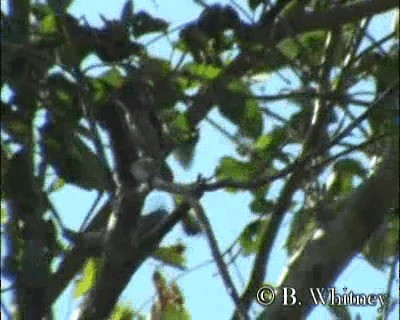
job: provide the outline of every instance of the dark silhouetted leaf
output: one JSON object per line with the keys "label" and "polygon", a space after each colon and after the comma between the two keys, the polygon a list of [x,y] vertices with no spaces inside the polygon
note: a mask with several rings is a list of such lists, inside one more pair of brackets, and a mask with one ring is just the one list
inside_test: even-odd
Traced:
{"label": "dark silhouetted leaf", "polygon": [[258,219],[248,224],[243,230],[239,238],[239,242],[243,250],[244,251],[242,251],[244,255],[249,255],[254,253],[257,252],[261,238],[261,233],[262,227],[267,221],[266,219],[260,220],[262,219]]}
{"label": "dark silhouetted leaf", "polygon": [[155,32],[161,32],[167,30],[169,24],[165,20],[158,18],[153,17],[145,11],[139,11],[138,13],[134,14],[131,22],[133,29],[133,34],[135,37],[139,37],[145,34]]}
{"label": "dark silhouetted leaf", "polygon": [[274,202],[270,200],[267,200],[263,197],[257,197],[255,198],[254,198],[250,205],[250,208],[252,212],[262,214],[267,214],[271,212],[274,207]]}
{"label": "dark silhouetted leaf", "polygon": [[60,123],[56,124],[48,123],[41,129],[44,141],[42,145],[46,160],[52,165],[58,175],[68,183],[75,184],[85,189],[110,190],[111,186],[111,175],[107,168],[101,163],[99,159],[82,140],[71,131],[69,131],[68,126],[62,127]]}
{"label": "dark silhouetted leaf", "polygon": [[72,2],[72,0],[48,0],[47,2],[49,6],[55,13],[60,14],[64,13],[70,5]]}
{"label": "dark silhouetted leaf", "polygon": [[378,269],[383,271],[385,266],[388,261],[387,258],[394,256],[398,247],[399,235],[399,213],[398,209],[394,210],[391,210],[386,217],[386,224],[384,229],[379,230],[374,234],[372,236],[365,247],[363,251],[363,255],[370,264],[374,267]]}
{"label": "dark silhouetted leaf", "polygon": [[241,81],[231,81],[226,88],[224,88],[218,93],[219,97],[218,103],[221,114],[238,126],[240,130],[241,134],[253,138],[257,138],[262,133],[263,123],[261,111],[256,100],[246,98],[251,96],[251,91],[245,83]]}
{"label": "dark silhouetted leaf", "polygon": [[262,0],[249,0],[247,1],[250,8],[250,9],[254,10],[260,5],[264,3],[264,1]]}
{"label": "dark silhouetted leaf", "polygon": [[133,1],[131,0],[126,0],[121,12],[121,17],[120,17],[122,22],[128,24],[132,21],[133,17],[133,9],[134,11],[133,5]]}
{"label": "dark silhouetted leaf", "polygon": [[335,318],[335,319],[346,320],[352,320],[351,314],[348,307],[343,305],[336,305],[328,304],[329,311],[332,313]]}

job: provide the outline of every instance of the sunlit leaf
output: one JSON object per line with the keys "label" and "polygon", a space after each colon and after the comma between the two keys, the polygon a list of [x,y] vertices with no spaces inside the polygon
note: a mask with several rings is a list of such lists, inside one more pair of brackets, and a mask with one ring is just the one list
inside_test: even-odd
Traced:
{"label": "sunlit leaf", "polygon": [[57,32],[57,23],[56,16],[52,14],[50,14],[43,18],[43,19],[40,24],[40,32],[44,34],[51,34]]}
{"label": "sunlit leaf", "polygon": [[316,228],[315,213],[310,209],[300,209],[294,213],[293,219],[291,223],[291,227],[289,235],[286,241],[285,246],[290,254],[293,254],[304,245],[305,241],[309,238],[310,234]]}
{"label": "sunlit leaf", "polygon": [[76,281],[76,285],[74,293],[75,298],[79,298],[91,289],[95,283],[98,275],[100,263],[100,260],[97,258],[90,258],[86,263],[83,269],[82,275],[80,279]]}
{"label": "sunlit leaf", "polygon": [[221,68],[213,65],[207,64],[199,64],[194,62],[190,62],[185,65],[184,65],[182,69],[189,72],[191,74],[197,78],[200,78],[206,80],[212,80],[219,76],[222,70]]}
{"label": "sunlit leaf", "polygon": [[101,74],[99,78],[107,84],[115,88],[121,87],[121,86],[123,83],[123,78],[119,70],[115,68],[112,69],[107,71],[106,71]]}
{"label": "sunlit leaf", "polygon": [[7,222],[7,213],[5,207],[4,208],[2,204],[1,206],[1,223],[2,225]]}
{"label": "sunlit leaf", "polygon": [[182,244],[171,245],[173,246],[161,247],[156,250],[156,252],[152,256],[158,260],[159,260],[168,265],[170,265],[180,269],[185,269],[186,267],[186,259],[184,254],[186,247]]}
{"label": "sunlit leaf", "polygon": [[[114,308],[112,315],[111,316],[111,320],[131,320],[135,319],[140,320],[138,319],[144,320],[145,317],[141,318],[134,314],[134,312],[130,306],[129,305],[125,305],[119,304]],[[134,318],[133,319],[134,315],[139,318]]]}
{"label": "sunlit leaf", "polygon": [[255,169],[251,163],[238,160],[231,157],[225,157],[221,159],[221,160],[216,170],[216,174],[219,179],[230,179],[241,182],[248,181],[253,177],[255,173]]}
{"label": "sunlit leaf", "polygon": [[65,185],[65,181],[61,178],[56,178],[51,184],[48,189],[47,192],[51,193],[54,192],[61,190]]}
{"label": "sunlit leaf", "polygon": [[254,149],[257,153],[263,157],[264,157],[268,158],[272,156],[272,154],[283,141],[283,139],[286,135],[286,133],[281,129],[276,129],[271,132],[263,135],[258,138],[254,145]]}
{"label": "sunlit leaf", "polygon": [[163,319],[180,320],[190,320],[191,318],[186,308],[172,304],[169,304],[166,308],[166,310],[162,312],[163,318],[162,316]]}

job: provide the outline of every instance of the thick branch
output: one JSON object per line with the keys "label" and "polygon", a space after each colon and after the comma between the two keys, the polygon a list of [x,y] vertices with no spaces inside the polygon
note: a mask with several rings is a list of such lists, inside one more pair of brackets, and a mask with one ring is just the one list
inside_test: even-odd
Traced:
{"label": "thick branch", "polygon": [[[66,287],[71,280],[81,269],[88,256],[88,254],[86,250],[78,246],[73,248],[71,251],[66,254],[62,262],[56,272],[52,275],[47,292],[47,302],[49,305],[53,304],[61,293]],[[105,227],[112,209],[110,200],[108,200],[99,211],[84,232],[98,231]]]}
{"label": "thick branch", "polygon": [[[395,7],[397,2],[391,0],[385,1],[375,1],[357,4],[352,6],[336,8],[322,13],[305,14],[290,22],[292,25],[295,24],[297,34],[316,29],[328,29],[344,23],[352,22],[365,16],[382,12]],[[188,119],[194,127],[205,117],[210,110],[213,104],[213,95],[215,92],[214,85],[227,76],[242,76],[254,66],[254,62],[248,60],[246,54],[241,54],[227,69],[225,73],[211,86],[202,90],[196,97],[188,112]],[[268,48],[275,46],[281,40],[288,36],[287,31],[287,22],[281,21],[271,30],[257,30],[256,34],[259,34],[262,41]],[[83,261],[82,260],[79,266],[76,263],[73,267],[79,270]],[[333,20],[336,14],[340,17],[336,20]]]}
{"label": "thick branch", "polygon": [[[300,256],[291,264],[279,287],[290,287],[296,289],[298,296],[302,298],[302,305],[295,307],[284,307],[278,303],[270,306],[265,311],[261,318],[276,319],[303,319],[312,309],[311,298],[309,288],[318,288],[327,287],[333,283],[345,265],[357,254],[374,231],[382,224],[384,217],[384,212],[398,204],[399,184],[398,179],[399,171],[398,146],[390,149],[378,172],[353,193],[346,201],[341,211],[337,213],[337,218],[329,224],[323,235],[310,241]],[[337,239],[341,239],[339,247]]]}

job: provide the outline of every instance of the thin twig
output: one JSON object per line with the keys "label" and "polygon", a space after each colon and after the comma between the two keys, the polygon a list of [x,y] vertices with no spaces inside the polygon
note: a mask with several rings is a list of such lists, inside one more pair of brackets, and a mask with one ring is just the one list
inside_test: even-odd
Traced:
{"label": "thin twig", "polygon": [[1,294],[5,293],[14,289],[15,289],[15,285],[10,285],[10,286],[6,288],[2,288],[1,290]]}
{"label": "thin twig", "polygon": [[98,191],[97,196],[89,210],[85,216],[85,217],[79,229],[79,232],[83,232],[85,228],[86,228],[90,218],[93,214],[95,210],[98,205],[104,194],[104,192],[99,192]]}
{"label": "thin twig", "polygon": [[363,50],[355,57],[354,56],[354,61],[351,62],[354,63],[364,57],[364,56],[378,47],[379,47],[385,43],[393,38],[393,40],[396,36],[396,32],[392,32],[383,37],[379,40],[375,42]]}
{"label": "thin twig", "polygon": [[6,306],[4,302],[3,304],[3,299],[1,302],[1,308],[3,312],[6,319],[13,319],[13,318],[10,312]]}
{"label": "thin twig", "polygon": [[393,260],[390,266],[390,270],[388,278],[387,286],[386,290],[387,302],[384,307],[382,319],[385,320],[389,319],[390,310],[389,309],[392,287],[394,282],[396,278],[396,267],[398,263],[398,259],[397,258],[399,249],[399,245],[397,245],[397,251],[396,255],[393,256]]}
{"label": "thin twig", "polygon": [[227,265],[226,265],[220,250],[214,233],[211,226],[210,222],[197,198],[190,193],[178,186],[174,184],[166,182],[156,177],[152,182],[153,187],[162,191],[181,195],[184,199],[194,210],[203,227],[208,240],[212,255],[216,262],[221,276],[229,295],[230,295],[240,315],[244,319],[248,319],[247,313],[243,311],[238,293],[231,278]]}

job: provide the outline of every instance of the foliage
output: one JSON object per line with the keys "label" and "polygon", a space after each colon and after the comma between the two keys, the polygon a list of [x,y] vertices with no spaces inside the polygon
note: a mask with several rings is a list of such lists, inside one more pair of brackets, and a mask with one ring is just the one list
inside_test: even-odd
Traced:
{"label": "foliage", "polygon": [[[52,195],[71,185],[103,195],[115,195],[115,185],[112,174],[131,165],[137,155],[127,151],[138,142],[119,132],[133,132],[132,126],[126,129],[142,103],[156,123],[162,150],[160,176],[171,183],[175,174],[165,160],[172,153],[184,171],[189,170],[198,154],[197,147],[202,138],[199,124],[213,107],[220,112],[218,122],[230,123],[236,132],[232,132],[216,124],[215,128],[237,147],[237,152],[221,158],[210,179],[201,177],[184,187],[198,198],[207,191],[222,190],[235,193],[245,191],[252,195],[249,210],[257,217],[246,224],[234,245],[244,257],[255,256],[253,275],[258,272],[263,282],[271,247],[286,213],[292,216],[285,248],[290,256],[298,254],[318,228],[335,219],[345,200],[351,197],[356,187],[363,186],[372,174],[373,162],[379,162],[391,143],[398,140],[398,9],[393,29],[386,38],[375,40],[369,34],[368,21],[359,23],[358,15],[334,26],[309,20],[310,27],[296,17],[338,10],[353,5],[355,1],[343,1],[335,7],[330,1],[276,1],[267,5],[265,1],[248,0],[248,8],[216,4],[204,7],[198,18],[181,26],[170,43],[181,61],[161,57],[147,46],[148,39],[170,36],[174,29],[166,19],[136,9],[132,0],[125,1],[118,19],[108,20],[102,17],[103,24],[97,27],[69,13],[72,0],[52,0],[38,2],[9,0],[14,11],[2,13],[2,83],[1,184],[2,198],[1,215],[2,235],[7,245],[2,274],[18,287],[23,282],[26,289],[15,292],[19,318],[25,318],[31,301],[43,315],[52,311],[45,300],[47,284],[57,280],[54,264],[69,255],[62,243],[63,222],[52,201]],[[368,240],[360,251],[368,263],[381,270],[398,254],[398,208],[390,208],[381,214],[385,217],[384,226]],[[158,270],[153,278],[158,297],[151,310],[152,319],[190,319],[181,288],[174,281],[168,283]],[[85,255],[73,274],[81,270],[81,276],[75,283],[75,298],[87,297],[96,284],[101,281],[102,258]],[[185,255],[186,245],[183,241],[143,253],[144,260],[151,256],[163,265],[186,271],[189,264]],[[210,231],[203,219],[184,206],[185,200],[176,195],[176,217],[167,232],[180,220],[189,235],[202,232],[210,240]],[[126,305],[116,304],[111,319],[141,319],[142,315]],[[355,91],[365,80],[374,86],[369,99]],[[270,90],[277,76],[283,79],[282,91],[269,94]],[[346,308],[329,310],[342,319],[351,318]],[[248,285],[241,298],[245,308],[250,308],[247,293],[256,289]],[[117,104],[128,101],[129,110],[122,114]],[[87,65],[93,55],[100,59],[100,65]],[[330,216],[321,218],[319,211],[329,212]],[[290,111],[285,109],[282,99],[291,105]],[[257,266],[258,257],[264,257],[264,262]],[[257,83],[260,74],[268,76]],[[256,19],[251,24],[246,18]]]}

